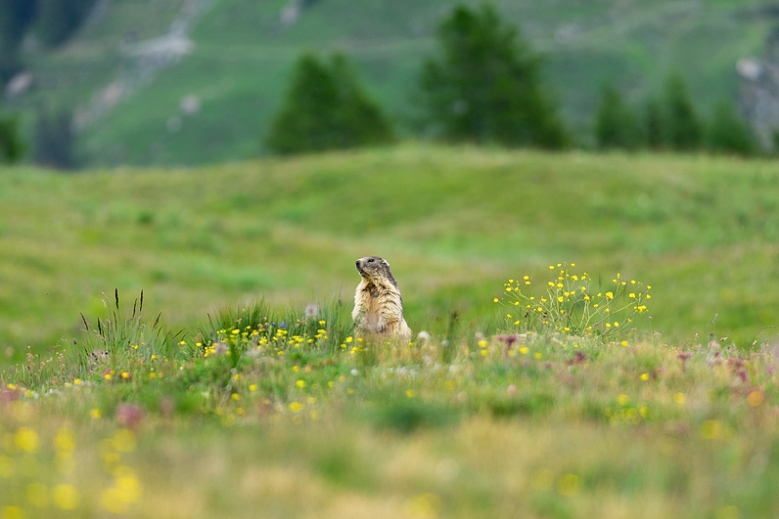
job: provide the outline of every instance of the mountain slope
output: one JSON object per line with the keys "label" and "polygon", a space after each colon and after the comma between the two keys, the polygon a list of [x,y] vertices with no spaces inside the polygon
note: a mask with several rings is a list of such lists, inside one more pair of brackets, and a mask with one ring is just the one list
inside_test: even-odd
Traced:
{"label": "mountain slope", "polygon": [[[369,91],[401,122],[411,109],[409,101],[421,60],[435,50],[435,29],[456,1],[376,0],[356,3],[348,0],[318,0],[298,9],[289,0],[163,0],[155,1],[108,0],[69,44],[54,53],[40,53],[30,44],[25,55],[39,88],[10,101],[12,106],[25,111],[44,102],[77,109],[81,157],[89,165],[136,164],[192,164],[244,159],[262,153],[260,140],[283,95],[292,63],[302,51],[343,51],[351,56]],[[602,83],[613,80],[633,104],[640,105],[648,95],[656,95],[669,72],[680,70],[702,110],[707,111],[719,100],[736,98],[735,62],[741,57],[759,54],[773,19],[752,12],[763,3],[753,0],[733,2],[602,0],[583,3],[575,0],[513,2],[504,0],[494,2],[507,21],[517,24],[532,46],[547,57],[547,83],[559,99],[567,122],[581,136],[586,137]]]}

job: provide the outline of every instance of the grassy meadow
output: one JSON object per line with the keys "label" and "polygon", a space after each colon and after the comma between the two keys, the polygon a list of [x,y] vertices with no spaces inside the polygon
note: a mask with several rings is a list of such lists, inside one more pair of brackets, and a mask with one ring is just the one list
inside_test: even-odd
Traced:
{"label": "grassy meadow", "polygon": [[[773,517],[779,510],[773,482],[779,474],[778,383],[774,360],[779,289],[776,257],[779,166],[770,161],[693,156],[562,153],[409,145],[393,148],[175,170],[124,169],[63,175],[21,166],[2,171],[0,182],[0,462],[0,517],[363,517],[704,518]],[[350,317],[356,258],[371,254],[387,257],[401,288],[410,327],[431,335],[408,344],[366,345],[353,335]]]}

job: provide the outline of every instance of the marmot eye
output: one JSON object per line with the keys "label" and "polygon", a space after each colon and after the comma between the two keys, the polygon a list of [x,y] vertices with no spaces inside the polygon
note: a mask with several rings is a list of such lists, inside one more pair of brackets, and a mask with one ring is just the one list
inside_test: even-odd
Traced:
{"label": "marmot eye", "polygon": [[375,259],[371,258],[367,261],[370,263],[374,262],[374,260]]}

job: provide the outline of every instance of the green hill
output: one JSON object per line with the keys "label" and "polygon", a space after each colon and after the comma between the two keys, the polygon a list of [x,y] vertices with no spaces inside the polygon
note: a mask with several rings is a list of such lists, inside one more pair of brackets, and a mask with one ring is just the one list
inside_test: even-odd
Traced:
{"label": "green hill", "polygon": [[162,312],[162,323],[173,329],[202,322],[218,308],[264,298],[269,304],[300,312],[309,301],[338,302],[346,320],[358,279],[353,260],[372,253],[388,258],[403,291],[410,327],[445,334],[453,310],[459,313],[464,332],[498,324],[494,299],[507,279],[544,273],[550,263],[571,262],[607,283],[616,272],[652,285],[651,318],[640,326],[681,342],[714,333],[745,346],[773,338],[779,318],[779,284],[776,263],[779,226],[775,218],[779,169],[776,163],[696,156],[603,155],[574,152],[561,155],[405,145],[397,148],[174,170],[133,169],[97,170],[69,176],[19,166],[0,176],[0,342],[9,356],[21,357],[27,344],[38,350],[62,340],[83,338],[80,312],[95,318],[105,315],[101,297],[117,288],[125,303],[144,291],[148,315]]}
{"label": "green hill", "polygon": [[[422,58],[435,50],[435,27],[455,2],[444,0],[424,2],[323,0],[312,2],[295,17],[288,8],[295,3],[285,0],[250,1],[244,0],[117,0],[98,3],[96,11],[73,39],[58,51],[43,52],[31,41],[23,48],[35,82],[31,91],[9,101],[10,107],[27,112],[28,123],[36,106],[48,104],[76,109],[79,132],[79,153],[84,164],[95,166],[125,164],[150,165],[185,165],[243,160],[262,154],[260,139],[279,104],[293,60],[303,51],[346,51],[353,59],[369,91],[401,122],[411,109],[409,99]],[[548,84],[563,105],[565,118],[580,138],[587,139],[601,84],[613,80],[636,106],[658,91],[668,73],[680,70],[701,109],[708,112],[718,100],[736,98],[735,63],[739,57],[759,55],[772,20],[754,9],[764,4],[756,0],[733,2],[680,2],[675,0],[578,2],[574,0],[514,2],[499,0],[494,3],[507,20],[517,24],[535,49],[546,55]]]}

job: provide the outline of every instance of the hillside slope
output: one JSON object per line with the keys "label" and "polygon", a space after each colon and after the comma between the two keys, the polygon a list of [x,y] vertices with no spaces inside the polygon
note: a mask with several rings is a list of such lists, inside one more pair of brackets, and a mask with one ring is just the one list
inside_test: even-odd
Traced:
{"label": "hillside slope", "polygon": [[309,301],[340,302],[346,320],[358,279],[353,260],[372,253],[389,259],[404,295],[408,321],[412,329],[445,333],[452,310],[459,313],[463,330],[500,317],[492,301],[507,279],[546,274],[549,263],[570,262],[607,283],[616,272],[652,285],[651,319],[640,326],[682,341],[714,333],[744,346],[775,337],[779,314],[778,253],[779,166],[774,162],[691,157],[500,152],[470,149],[405,146],[395,149],[324,155],[290,160],[266,160],[188,170],[108,170],[68,176],[20,167],[0,176],[0,344],[11,355],[21,356],[27,344],[39,348],[82,337],[80,312],[95,318],[106,314],[100,298],[118,288],[126,307],[144,289],[147,316],[162,312],[165,325],[174,328],[201,322],[217,308],[263,298],[272,305],[301,311]]}
{"label": "hillside slope", "polygon": [[[247,159],[263,152],[259,141],[279,104],[294,59],[304,51],[344,51],[352,57],[370,92],[400,121],[410,112],[409,98],[422,58],[435,50],[435,27],[456,1],[443,0],[425,2],[320,0],[297,12],[289,0],[254,2],[247,0],[105,0],[75,38],[60,50],[47,54],[28,44],[25,59],[30,65],[37,88],[10,101],[11,107],[28,111],[42,104],[76,108],[81,160],[90,165],[143,164],[176,165]],[[771,20],[753,9],[764,3],[756,0],[733,2],[606,0],[582,3],[577,0],[515,2],[502,0],[493,2],[509,22],[516,23],[535,48],[547,57],[548,84],[560,100],[568,123],[582,136],[587,135],[601,83],[613,80],[636,105],[657,92],[668,72],[681,70],[701,109],[708,111],[718,100],[736,98],[735,62],[741,57],[760,54]]]}

